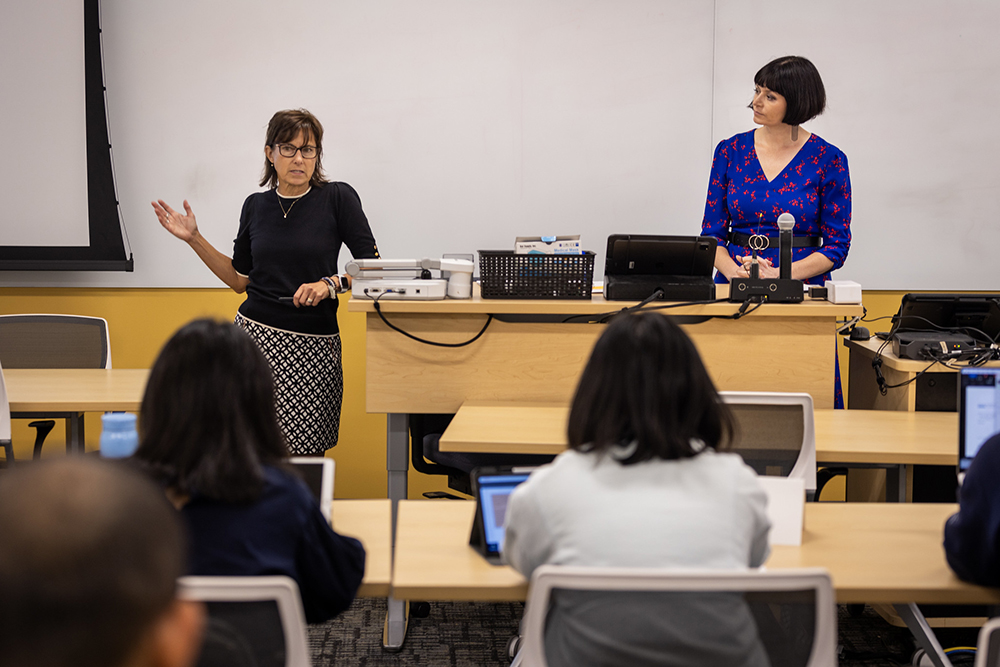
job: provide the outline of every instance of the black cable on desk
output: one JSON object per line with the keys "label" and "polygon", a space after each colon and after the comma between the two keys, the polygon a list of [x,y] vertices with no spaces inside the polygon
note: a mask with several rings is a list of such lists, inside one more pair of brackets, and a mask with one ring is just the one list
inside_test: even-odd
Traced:
{"label": "black cable on desk", "polygon": [[376,297],[371,297],[365,288],[365,295],[373,298],[375,310],[383,322],[391,329],[413,340],[424,344],[441,347],[456,348],[466,346],[478,340],[486,331],[493,319],[493,315],[488,313],[488,318],[482,329],[472,338],[466,341],[458,343],[447,343],[432,341],[420,338],[402,329],[388,321],[381,310],[379,299],[386,294],[391,293],[396,293],[395,290],[389,289],[384,291]]}

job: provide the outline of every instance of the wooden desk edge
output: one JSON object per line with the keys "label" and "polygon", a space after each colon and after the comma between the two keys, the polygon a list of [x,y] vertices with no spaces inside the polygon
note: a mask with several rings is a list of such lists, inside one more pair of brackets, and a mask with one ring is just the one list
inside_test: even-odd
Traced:
{"label": "wooden desk edge", "polygon": [[[356,597],[386,598],[390,596],[392,589],[392,549],[391,520],[391,501],[387,499],[339,499],[333,501],[331,510],[332,522],[335,531],[344,536],[358,539],[365,546],[366,554],[365,572],[363,581],[356,593]],[[384,513],[385,527],[384,545],[374,544],[374,540],[366,543],[364,536],[352,533],[350,529],[343,531],[338,528],[336,515],[338,504],[342,507],[355,503],[363,503],[377,508],[380,515]],[[388,564],[386,571],[375,574],[370,572],[373,551],[380,547],[386,549],[386,553],[380,555],[377,560]]]}

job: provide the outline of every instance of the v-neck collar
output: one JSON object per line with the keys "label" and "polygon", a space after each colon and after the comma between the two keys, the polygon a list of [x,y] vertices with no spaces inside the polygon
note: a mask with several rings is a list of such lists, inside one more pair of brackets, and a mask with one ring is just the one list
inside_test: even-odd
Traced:
{"label": "v-neck collar", "polygon": [[763,170],[756,147],[756,130],[751,132],[751,138],[754,154],[754,159],[761,174],[764,178],[766,183],[770,185],[774,184],[779,178],[801,155],[806,146],[814,139],[816,133],[810,133],[810,136],[799,148],[795,154],[783,168],[775,175],[774,179],[768,180],[766,174]]}

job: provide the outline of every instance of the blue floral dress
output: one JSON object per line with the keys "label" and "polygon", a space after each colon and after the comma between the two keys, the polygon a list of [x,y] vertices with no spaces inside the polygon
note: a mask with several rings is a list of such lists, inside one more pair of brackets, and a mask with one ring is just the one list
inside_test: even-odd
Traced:
{"label": "blue floral dress", "polygon": [[[792,160],[773,181],[768,181],[757,158],[753,130],[720,142],[715,150],[701,233],[719,238],[720,247],[727,247],[732,258],[750,254],[749,248],[729,243],[730,232],[778,237],[777,217],[786,211],[795,217],[794,236],[821,237],[822,248],[806,247],[793,249],[793,262],[819,251],[833,262],[833,270],[842,266],[847,256],[851,239],[851,189],[847,158],[844,153],[815,134],[811,135]],[[758,253],[778,266],[778,250],[775,246]],[[831,275],[825,272],[804,282],[822,285]],[[716,283],[726,283],[726,278],[717,272]]]}

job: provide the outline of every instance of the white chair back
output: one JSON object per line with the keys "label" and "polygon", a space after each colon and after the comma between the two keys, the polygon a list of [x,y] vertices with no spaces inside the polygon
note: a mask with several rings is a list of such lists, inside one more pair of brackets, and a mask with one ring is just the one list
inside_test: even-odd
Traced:
{"label": "white chair back", "polygon": [[535,570],[531,580],[527,605],[522,626],[523,646],[516,662],[527,667],[545,667],[545,625],[553,590],[661,592],[730,593],[765,592],[786,593],[808,591],[812,593],[815,607],[815,627],[807,667],[835,667],[837,663],[836,649],[837,641],[836,603],[829,573],[819,568],[768,571],[760,570],[735,571],[580,567],[545,565]]}
{"label": "white chair back", "polygon": [[275,601],[281,621],[285,647],[285,667],[310,667],[311,661],[308,649],[305,617],[298,588],[294,580],[286,576],[234,577],[217,576],[191,576],[179,578],[179,596],[184,599],[206,602],[246,602]]}
{"label": "white chair back", "polygon": [[[733,407],[741,427],[741,440],[747,444],[762,445],[761,438],[779,437],[786,433],[801,434],[801,442],[790,443],[799,448],[799,454],[788,476],[803,478],[807,492],[814,493],[817,486],[816,474],[817,468],[813,399],[808,393],[774,392],[746,392],[724,391],[719,393],[725,403]],[[759,416],[763,419],[748,424],[740,420],[741,415],[740,406],[760,406]],[[736,442],[735,451],[740,452],[740,443]],[[752,454],[752,447],[747,447],[747,454]]]}
{"label": "white chair back", "polygon": [[1000,667],[1000,618],[991,618],[981,629],[979,635],[974,667]]}

